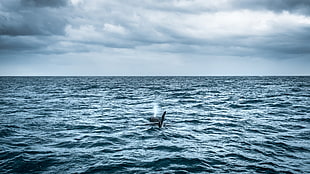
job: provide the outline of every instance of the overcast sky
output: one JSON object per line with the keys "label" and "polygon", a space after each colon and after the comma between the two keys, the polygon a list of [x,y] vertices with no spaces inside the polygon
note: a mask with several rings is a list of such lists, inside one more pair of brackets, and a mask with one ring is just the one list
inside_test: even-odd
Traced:
{"label": "overcast sky", "polygon": [[310,0],[129,0],[0,0],[0,75],[310,75]]}

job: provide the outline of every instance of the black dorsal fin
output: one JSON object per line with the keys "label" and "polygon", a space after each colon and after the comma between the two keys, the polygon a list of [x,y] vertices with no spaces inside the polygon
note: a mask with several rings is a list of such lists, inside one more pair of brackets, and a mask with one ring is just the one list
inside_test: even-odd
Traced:
{"label": "black dorsal fin", "polygon": [[163,125],[164,119],[165,119],[166,111],[164,111],[164,112],[161,119],[159,123],[159,124],[160,129]]}

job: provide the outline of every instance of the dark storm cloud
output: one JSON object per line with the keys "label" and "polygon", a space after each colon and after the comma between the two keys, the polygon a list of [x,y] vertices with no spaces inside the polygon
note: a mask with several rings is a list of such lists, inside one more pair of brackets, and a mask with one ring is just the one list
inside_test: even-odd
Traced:
{"label": "dark storm cloud", "polygon": [[19,35],[64,35],[64,28],[66,24],[66,20],[62,14],[65,11],[56,9],[66,5],[66,1],[62,0],[57,0],[53,1],[45,0],[40,1],[38,0],[5,0],[0,2],[0,10],[2,11],[0,14],[0,35],[18,36]]}
{"label": "dark storm cloud", "polygon": [[0,34],[3,35],[17,36],[20,35],[63,35],[64,33],[64,28],[66,23],[65,19],[62,18],[58,16],[55,16],[55,14],[43,12],[46,10],[40,9],[32,9],[31,11],[21,12],[13,14],[9,16],[1,17],[0,20]]}
{"label": "dark storm cloud", "polygon": [[65,8],[66,8],[68,4],[66,0],[2,0],[0,3],[0,51],[10,52],[16,53],[16,51],[31,50],[35,51],[43,48],[55,42],[54,36],[61,36],[65,34],[65,27],[67,23]]}

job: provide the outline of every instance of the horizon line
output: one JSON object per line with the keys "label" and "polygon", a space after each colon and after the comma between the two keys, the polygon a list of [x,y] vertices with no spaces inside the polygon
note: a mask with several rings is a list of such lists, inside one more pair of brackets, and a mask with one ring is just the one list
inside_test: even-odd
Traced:
{"label": "horizon line", "polygon": [[0,77],[305,77],[310,76],[310,75],[301,74],[299,75],[0,75]]}

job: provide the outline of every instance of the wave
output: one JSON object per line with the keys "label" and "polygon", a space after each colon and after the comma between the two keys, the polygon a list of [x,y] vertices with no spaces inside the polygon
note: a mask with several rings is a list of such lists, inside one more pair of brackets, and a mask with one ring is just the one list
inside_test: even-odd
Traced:
{"label": "wave", "polygon": [[[307,157],[310,155],[309,139],[309,87],[310,81],[308,77],[149,77],[33,77],[26,78],[20,77],[0,77],[0,84],[2,91],[0,101],[0,173],[310,173]],[[161,115],[162,111],[167,111],[164,127],[160,128],[148,124],[148,117]],[[157,106],[158,113],[154,114],[154,102]]]}

